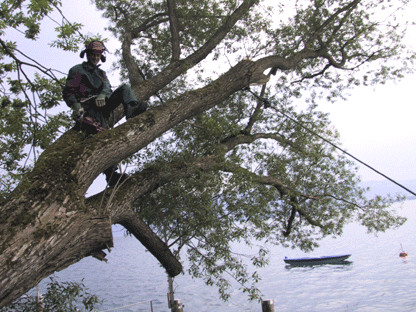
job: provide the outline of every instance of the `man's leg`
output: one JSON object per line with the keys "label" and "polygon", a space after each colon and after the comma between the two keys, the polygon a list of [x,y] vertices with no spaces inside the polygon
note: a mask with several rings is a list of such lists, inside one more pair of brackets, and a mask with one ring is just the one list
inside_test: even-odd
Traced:
{"label": "man's leg", "polygon": [[123,104],[125,114],[127,119],[132,118],[142,113],[147,109],[147,105],[143,102],[138,101],[135,95],[129,85],[123,84],[114,91],[109,98],[105,107],[105,114],[109,115],[118,105]]}

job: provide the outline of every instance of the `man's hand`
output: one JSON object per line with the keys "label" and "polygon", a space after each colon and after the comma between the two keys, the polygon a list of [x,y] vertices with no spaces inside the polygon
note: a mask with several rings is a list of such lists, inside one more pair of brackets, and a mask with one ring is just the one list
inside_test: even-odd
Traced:
{"label": "man's hand", "polygon": [[103,96],[99,95],[96,99],[96,105],[97,107],[101,107],[105,106],[106,103],[105,96]]}
{"label": "man's hand", "polygon": [[79,119],[78,118],[82,116],[84,112],[84,110],[80,103],[75,103],[72,107],[73,112],[72,113],[72,117],[75,121]]}

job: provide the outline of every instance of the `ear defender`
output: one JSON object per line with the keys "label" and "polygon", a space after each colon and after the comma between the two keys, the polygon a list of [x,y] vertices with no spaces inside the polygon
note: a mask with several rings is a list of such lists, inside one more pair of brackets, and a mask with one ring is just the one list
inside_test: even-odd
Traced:
{"label": "ear defender", "polygon": [[84,58],[86,52],[93,51],[101,53],[100,60],[103,62],[107,61],[106,60],[106,58],[103,53],[107,50],[103,43],[100,41],[93,41],[87,45],[85,49],[80,52],[80,58]]}

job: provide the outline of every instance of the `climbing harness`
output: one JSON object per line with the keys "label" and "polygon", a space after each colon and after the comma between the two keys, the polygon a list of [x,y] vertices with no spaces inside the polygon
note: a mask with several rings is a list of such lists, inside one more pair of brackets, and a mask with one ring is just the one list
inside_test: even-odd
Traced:
{"label": "climbing harness", "polygon": [[283,116],[292,121],[315,136],[316,136],[328,144],[329,144],[340,151],[373,171],[382,176],[391,182],[395,184],[415,196],[416,196],[416,193],[379,171],[346,151],[333,143],[327,139],[326,139],[314,131],[305,126],[301,123],[296,120],[292,117],[280,110],[275,107],[272,107],[272,101],[266,98],[259,96],[248,87],[242,89],[243,91],[247,91],[259,100],[263,102],[264,107],[267,108],[271,107]]}

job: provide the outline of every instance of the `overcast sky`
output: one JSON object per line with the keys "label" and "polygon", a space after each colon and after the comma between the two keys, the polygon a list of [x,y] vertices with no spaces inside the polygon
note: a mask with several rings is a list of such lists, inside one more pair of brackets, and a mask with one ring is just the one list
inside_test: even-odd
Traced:
{"label": "overcast sky", "polygon": [[[415,95],[414,97],[416,77],[412,75],[396,83],[391,82],[383,86],[355,89],[346,101],[340,101],[334,104],[327,104],[323,103],[320,107],[325,111],[330,112],[331,120],[340,133],[344,148],[352,154],[393,179],[404,180],[416,179],[416,146],[415,137],[416,127],[415,118],[416,114]],[[382,180],[382,177],[363,167],[360,171],[363,180]]]}
{"label": "overcast sky", "polygon": [[[415,121],[416,115],[415,95],[416,89],[416,75],[411,75],[398,82],[391,82],[385,85],[376,87],[359,87],[350,92],[351,96],[346,101],[340,100],[333,104],[324,103],[320,105],[321,110],[330,113],[330,118],[340,133],[344,149],[358,158],[395,180],[416,180],[416,148],[415,139],[416,125]],[[63,0],[63,11],[69,20],[79,22],[85,25],[84,30],[94,33],[98,32],[103,33],[105,24],[100,20],[100,14],[88,0]],[[79,53],[73,53],[57,51],[52,55],[48,55],[48,62],[52,63],[51,67],[67,72],[70,67],[80,62]],[[364,181],[379,180],[385,179],[367,168],[362,168],[359,173]],[[101,66],[105,70],[109,70],[114,56],[110,54],[106,63]],[[107,45],[110,51],[114,51],[118,46],[117,40],[111,40]],[[416,39],[414,31],[408,38],[411,45],[416,46]],[[117,84],[117,72],[110,76],[111,84]],[[407,12],[416,12],[411,9]],[[42,43],[42,37],[38,43]]]}

